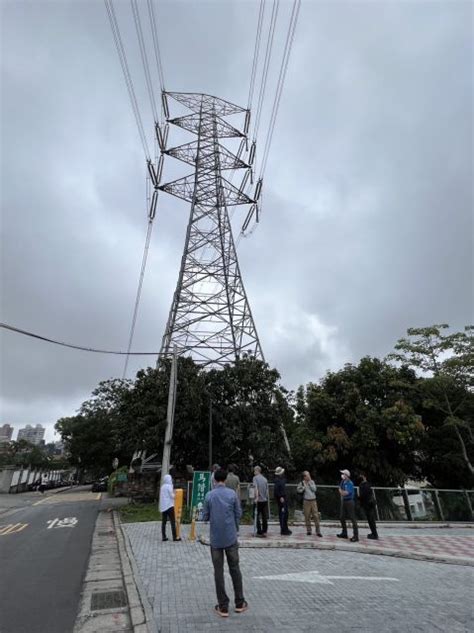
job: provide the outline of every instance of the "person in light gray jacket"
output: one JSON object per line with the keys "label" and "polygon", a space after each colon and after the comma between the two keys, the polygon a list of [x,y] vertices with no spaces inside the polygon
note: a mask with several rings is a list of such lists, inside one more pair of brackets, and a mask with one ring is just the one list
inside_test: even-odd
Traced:
{"label": "person in light gray jacket", "polygon": [[314,520],[317,537],[323,537],[320,528],[320,524],[318,508],[316,498],[316,484],[312,479],[309,471],[304,471],[302,480],[297,487],[297,492],[303,495],[303,508],[307,532],[307,536],[312,534],[312,527],[311,522]]}

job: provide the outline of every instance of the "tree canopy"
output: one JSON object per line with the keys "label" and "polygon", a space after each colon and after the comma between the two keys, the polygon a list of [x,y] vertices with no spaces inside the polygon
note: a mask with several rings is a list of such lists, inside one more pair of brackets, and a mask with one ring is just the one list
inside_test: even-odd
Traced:
{"label": "tree canopy", "polygon": [[[355,473],[364,471],[375,485],[398,486],[410,479],[427,479],[434,487],[472,487],[474,396],[472,390],[473,352],[471,328],[461,333],[447,334],[445,326],[408,330],[408,336],[397,343],[394,354],[383,360],[366,356],[357,364],[348,364],[338,371],[328,372],[321,380],[299,387],[294,394],[281,385],[279,372],[261,361],[246,357],[225,368],[206,370],[188,358],[179,358],[174,430],[171,462],[183,471],[188,463],[198,470],[209,466],[209,429],[212,416],[213,461],[224,465],[235,463],[244,479],[250,475],[253,464],[259,463],[270,470],[279,465],[285,467],[290,479],[303,469],[310,469],[321,483],[337,482],[340,468],[348,468]],[[134,381],[112,380],[101,382],[75,416],[59,420],[56,425],[73,464],[97,473],[109,472],[115,456],[122,465],[128,465],[135,450],[144,449],[161,457],[165,432],[171,362],[165,359],[158,367],[140,370]]]}

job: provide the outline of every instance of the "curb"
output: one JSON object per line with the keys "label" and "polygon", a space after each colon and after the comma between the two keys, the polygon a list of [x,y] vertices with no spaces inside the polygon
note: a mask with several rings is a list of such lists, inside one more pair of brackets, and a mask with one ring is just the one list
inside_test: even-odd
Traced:
{"label": "curb", "polygon": [[127,535],[123,531],[119,515],[116,511],[113,511],[113,520],[117,537],[117,541],[122,568],[122,573],[130,610],[130,616],[134,633],[158,633],[151,606],[148,601],[145,590],[139,578],[139,572],[133,554],[130,542]]}
{"label": "curb", "polygon": [[[334,543],[306,542],[294,542],[270,541],[260,540],[257,542],[247,540],[243,541],[239,541],[239,548],[266,548],[289,549],[308,549],[338,551],[386,556],[447,564],[451,564],[474,567],[474,559],[470,559],[453,556],[438,556],[430,553],[412,552],[389,548],[371,547],[362,547],[355,545],[338,544]],[[208,546],[210,545],[208,538],[202,536],[198,539],[201,544]]]}

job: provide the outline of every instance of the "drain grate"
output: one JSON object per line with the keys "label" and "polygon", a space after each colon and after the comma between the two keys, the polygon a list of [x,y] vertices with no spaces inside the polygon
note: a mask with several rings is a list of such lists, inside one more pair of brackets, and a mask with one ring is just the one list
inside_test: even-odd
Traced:
{"label": "drain grate", "polygon": [[93,593],[91,597],[91,611],[98,610],[118,608],[127,606],[127,599],[124,591],[118,590],[119,591],[97,592]]}

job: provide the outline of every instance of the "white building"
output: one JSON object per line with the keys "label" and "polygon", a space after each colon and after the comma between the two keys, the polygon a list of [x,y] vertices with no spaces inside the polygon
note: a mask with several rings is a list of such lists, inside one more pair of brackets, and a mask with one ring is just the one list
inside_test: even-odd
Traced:
{"label": "white building", "polygon": [[13,434],[13,430],[14,430],[12,426],[8,424],[3,424],[0,428],[0,443],[5,442],[9,442],[11,439]]}
{"label": "white building", "polygon": [[38,424],[34,427],[27,425],[24,429],[19,429],[18,434],[17,441],[23,439],[35,445],[39,445],[44,438],[45,432],[45,428],[40,424]]}

